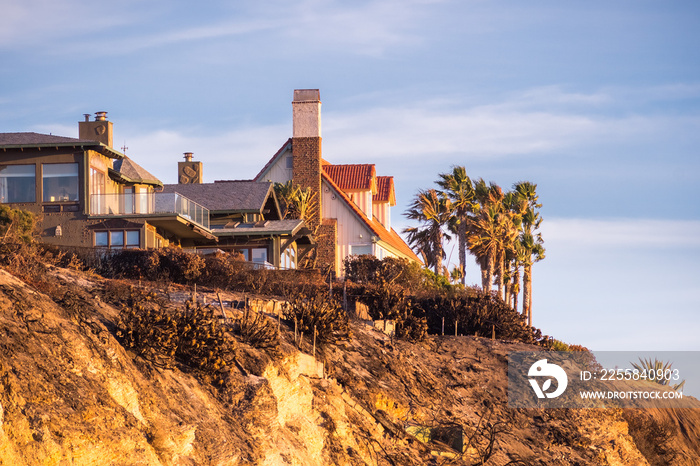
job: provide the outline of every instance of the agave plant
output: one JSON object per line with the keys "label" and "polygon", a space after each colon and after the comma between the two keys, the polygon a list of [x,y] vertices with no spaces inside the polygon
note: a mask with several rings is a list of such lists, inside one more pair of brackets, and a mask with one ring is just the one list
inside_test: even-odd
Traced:
{"label": "agave plant", "polygon": [[672,361],[665,362],[661,361],[656,358],[652,361],[651,358],[645,359],[639,358],[639,364],[635,363],[631,363],[632,367],[641,373],[649,375],[647,379],[664,386],[668,386],[675,391],[682,390],[686,380],[672,386],[671,382],[675,371],[672,368]]}

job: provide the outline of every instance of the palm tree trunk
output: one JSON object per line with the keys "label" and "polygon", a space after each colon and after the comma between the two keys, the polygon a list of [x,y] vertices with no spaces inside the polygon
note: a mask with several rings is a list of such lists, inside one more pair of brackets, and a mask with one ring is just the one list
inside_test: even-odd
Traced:
{"label": "palm tree trunk", "polygon": [[498,295],[501,299],[501,300],[505,301],[504,286],[504,258],[505,254],[501,251],[497,256],[497,270],[496,270],[498,290]]}
{"label": "palm tree trunk", "polygon": [[528,320],[528,325],[532,326],[531,303],[531,264],[525,264],[524,268],[523,283],[523,313]]}
{"label": "palm tree trunk", "polygon": [[482,285],[484,292],[490,294],[493,281],[494,271],[494,258],[490,253],[486,258],[486,273]]}
{"label": "palm tree trunk", "polygon": [[512,307],[516,312],[518,309],[518,298],[520,286],[520,269],[519,264],[515,266],[513,281],[512,292]]}
{"label": "palm tree trunk", "polygon": [[466,217],[460,219],[460,222],[458,228],[459,261],[462,275],[461,282],[464,285],[466,285],[466,226]]}

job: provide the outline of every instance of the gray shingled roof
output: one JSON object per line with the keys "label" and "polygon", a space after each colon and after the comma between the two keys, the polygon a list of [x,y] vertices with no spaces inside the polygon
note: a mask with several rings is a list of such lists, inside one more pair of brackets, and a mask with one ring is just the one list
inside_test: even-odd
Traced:
{"label": "gray shingled roof", "polygon": [[17,133],[0,133],[0,146],[31,146],[57,144],[60,145],[70,144],[83,145],[99,145],[98,142],[90,140],[84,140],[60,136],[42,134],[33,132],[19,132]]}
{"label": "gray shingled roof", "polygon": [[272,183],[268,182],[240,181],[228,181],[224,182],[195,184],[164,184],[164,192],[173,193],[177,192],[214,212],[218,211],[259,212],[264,206],[272,191]]}
{"label": "gray shingled roof", "polygon": [[124,156],[124,158],[119,160],[114,161],[113,168],[118,174],[128,181],[139,183],[156,185],[161,186],[162,182],[156,177],[128,157]]}
{"label": "gray shingled roof", "polygon": [[284,220],[272,220],[263,222],[256,224],[242,224],[232,228],[213,229],[212,232],[217,236],[253,236],[277,234],[295,234],[304,224],[303,220],[299,219],[286,219]]}

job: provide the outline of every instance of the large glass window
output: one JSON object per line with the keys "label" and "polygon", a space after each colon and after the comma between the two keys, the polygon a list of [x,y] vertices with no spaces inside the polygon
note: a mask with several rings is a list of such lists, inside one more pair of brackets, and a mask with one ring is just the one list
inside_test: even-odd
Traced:
{"label": "large glass window", "polygon": [[140,248],[140,230],[114,230],[112,231],[96,231],[94,234],[94,243],[96,247],[110,248],[114,249],[133,248]]}
{"label": "large glass window", "polygon": [[10,165],[0,166],[0,203],[9,203],[32,202],[36,201],[36,173],[35,164],[29,165]]}
{"label": "large glass window", "polygon": [[267,262],[267,249],[265,248],[253,248],[251,252],[251,260],[252,262],[261,263]]}
{"label": "large glass window", "polygon": [[105,203],[104,195],[105,191],[105,174],[92,166],[90,169],[91,185],[91,213],[96,214],[104,214],[103,207]]}
{"label": "large glass window", "polygon": [[79,186],[78,163],[63,163],[59,164],[42,164],[43,178],[43,202],[67,202],[79,200]]}
{"label": "large glass window", "polygon": [[124,197],[123,195],[124,208],[123,210],[125,214],[134,214],[134,187],[124,187],[123,190]]}

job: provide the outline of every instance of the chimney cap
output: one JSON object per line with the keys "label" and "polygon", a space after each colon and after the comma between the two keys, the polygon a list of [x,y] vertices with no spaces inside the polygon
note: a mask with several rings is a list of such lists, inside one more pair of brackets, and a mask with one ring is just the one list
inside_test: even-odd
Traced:
{"label": "chimney cap", "polygon": [[183,155],[184,155],[184,159],[188,162],[191,162],[193,157],[193,152],[184,152]]}
{"label": "chimney cap", "polygon": [[107,117],[107,113],[109,112],[103,111],[97,111],[99,112],[95,112],[95,121],[105,121]]}
{"label": "chimney cap", "polygon": [[294,92],[294,102],[320,102],[320,93],[319,89],[295,89]]}

